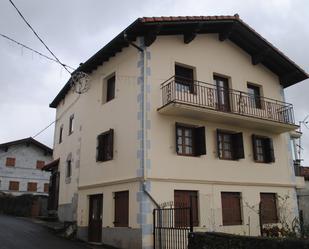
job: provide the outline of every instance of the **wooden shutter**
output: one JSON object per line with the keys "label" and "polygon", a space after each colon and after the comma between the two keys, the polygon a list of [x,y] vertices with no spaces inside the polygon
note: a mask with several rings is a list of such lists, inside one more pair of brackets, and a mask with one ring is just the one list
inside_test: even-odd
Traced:
{"label": "wooden shutter", "polygon": [[28,182],[27,187],[27,191],[32,192],[36,192],[37,190],[37,183],[32,182]]}
{"label": "wooden shutter", "polygon": [[194,143],[195,155],[198,156],[202,155],[206,155],[206,149],[205,132],[205,127],[198,127],[194,129]]}
{"label": "wooden shutter", "polygon": [[[192,219],[193,226],[198,226],[199,224],[198,209],[198,191],[176,190],[174,192],[174,205],[176,209],[175,212],[175,225],[179,227],[186,227],[190,225],[190,210],[188,209],[180,209],[183,208],[187,208],[191,207],[192,209],[192,215],[193,221]],[[180,208],[179,210],[176,208]]]}
{"label": "wooden shutter", "polygon": [[115,211],[114,226],[117,227],[128,227],[129,215],[129,191],[123,191],[119,192],[115,192]]}
{"label": "wooden shutter", "polygon": [[7,157],[6,160],[6,166],[13,167],[15,166],[16,159],[12,157]]}
{"label": "wooden shutter", "polygon": [[116,78],[117,77],[113,76],[111,78],[107,80],[107,89],[106,102],[110,101],[110,100],[114,99],[115,95],[115,82]]}
{"label": "wooden shutter", "polygon": [[274,150],[273,146],[273,142],[271,138],[266,138],[264,139],[265,157],[265,162],[269,163],[274,162],[275,162]]}
{"label": "wooden shutter", "polygon": [[38,169],[42,169],[44,167],[45,163],[45,161],[37,160],[36,167]]}
{"label": "wooden shutter", "polygon": [[252,135],[252,141],[253,155],[255,161],[258,161],[257,152],[256,139],[256,135]]}
{"label": "wooden shutter", "polygon": [[242,223],[241,215],[240,198],[240,193],[238,192],[221,192],[221,196],[222,212],[223,225],[241,225]]}
{"label": "wooden shutter", "polygon": [[110,129],[108,135],[108,140],[107,155],[107,160],[112,160],[113,158],[114,137],[114,130],[112,129]]}
{"label": "wooden shutter", "polygon": [[9,184],[9,190],[15,191],[19,191],[19,182],[15,181],[10,181]]}
{"label": "wooden shutter", "polygon": [[49,184],[48,183],[44,183],[44,192],[47,193],[49,192]]}
{"label": "wooden shutter", "polygon": [[242,133],[237,133],[230,135],[232,136],[233,154],[233,159],[240,159],[245,158],[244,151],[243,141],[243,137]]}
{"label": "wooden shutter", "polygon": [[98,136],[97,139],[97,161],[103,161],[104,159],[103,154],[104,156],[103,146],[104,148],[104,135],[102,134]]}
{"label": "wooden shutter", "polygon": [[176,121],[175,126],[175,147],[177,148],[175,148],[177,155],[179,153],[178,146],[178,129],[179,125]]}
{"label": "wooden shutter", "polygon": [[278,222],[277,205],[277,198],[275,193],[260,193],[261,205],[261,211],[260,209],[261,215],[261,219],[263,224],[273,223],[277,223]]}
{"label": "wooden shutter", "polygon": [[220,157],[220,136],[221,130],[219,129],[216,130],[217,144],[217,155],[219,159]]}

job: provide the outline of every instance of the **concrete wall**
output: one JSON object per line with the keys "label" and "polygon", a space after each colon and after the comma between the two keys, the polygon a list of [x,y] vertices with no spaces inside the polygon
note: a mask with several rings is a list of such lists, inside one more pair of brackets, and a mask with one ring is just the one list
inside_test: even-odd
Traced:
{"label": "concrete wall", "polygon": [[[48,195],[44,191],[44,184],[49,182],[50,173],[42,171],[36,168],[36,164],[37,160],[44,161],[47,163],[52,160],[52,155],[45,155],[45,152],[41,149],[34,145],[26,146],[26,144],[20,144],[18,145],[10,146],[7,152],[0,150],[0,191],[17,195],[29,193],[34,194],[39,194]],[[19,181],[19,191],[9,191],[9,181]],[[27,182],[37,182],[37,192],[27,192]],[[11,157],[16,158],[15,167],[6,167],[6,158]]]}

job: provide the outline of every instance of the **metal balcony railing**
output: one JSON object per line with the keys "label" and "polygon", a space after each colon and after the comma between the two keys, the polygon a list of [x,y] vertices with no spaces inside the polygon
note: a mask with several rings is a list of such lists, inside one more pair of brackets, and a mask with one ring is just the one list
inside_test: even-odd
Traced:
{"label": "metal balcony railing", "polygon": [[260,96],[251,95],[245,92],[234,90],[229,88],[219,87],[215,85],[199,81],[186,79],[174,76],[161,84],[162,100],[162,107],[169,105],[171,103],[179,103],[213,110],[223,112],[258,118],[282,123],[289,124],[294,124],[294,118],[293,105],[288,103]]}

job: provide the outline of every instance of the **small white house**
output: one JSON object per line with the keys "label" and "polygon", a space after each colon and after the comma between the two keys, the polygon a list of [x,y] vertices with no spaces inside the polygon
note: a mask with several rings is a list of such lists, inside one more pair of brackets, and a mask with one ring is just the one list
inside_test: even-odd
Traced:
{"label": "small white house", "polygon": [[15,195],[30,194],[48,195],[50,173],[40,170],[44,165],[52,160],[52,154],[53,150],[47,146],[30,137],[23,139],[0,144],[0,192],[9,193]]}

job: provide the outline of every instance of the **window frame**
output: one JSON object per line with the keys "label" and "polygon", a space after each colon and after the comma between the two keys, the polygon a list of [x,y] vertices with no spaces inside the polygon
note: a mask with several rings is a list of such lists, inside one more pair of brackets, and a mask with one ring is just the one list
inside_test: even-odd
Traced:
{"label": "window frame", "polygon": [[[113,74],[106,79],[106,88],[105,103],[112,101],[114,98],[115,100],[116,84],[116,76],[114,72]],[[110,80],[114,79],[113,80],[113,81]]]}
{"label": "window frame", "polygon": [[74,131],[74,122],[75,118],[74,120],[74,114],[72,114],[69,119],[69,135],[71,135]]}
{"label": "window frame", "polygon": [[[243,225],[243,219],[242,200],[242,193],[240,192],[236,192],[222,191],[221,193],[221,197],[222,217],[222,225],[225,226],[230,226]],[[230,219],[231,220],[226,220],[226,216],[230,218],[231,216],[225,213],[227,209],[232,213],[235,214],[235,210],[237,209],[230,207],[225,207],[223,206],[226,202],[227,199],[223,200],[228,196],[230,196],[227,198],[234,198],[238,200],[236,203],[240,205],[237,207],[239,213],[239,217]]]}
{"label": "window frame", "polygon": [[[190,88],[188,89],[190,94],[195,94],[196,90],[195,92],[196,71],[196,67],[179,63],[175,62],[174,65],[174,72],[175,78],[174,76],[175,81],[175,85],[178,84]],[[192,73],[193,74],[189,77],[191,78],[184,77],[181,75],[177,74],[177,70],[179,73],[179,69],[181,68],[185,70],[190,70]],[[178,70],[177,68],[178,66]],[[182,89],[181,91],[183,91]],[[176,88],[177,90],[177,87]]]}
{"label": "window frame", "polygon": [[[219,129],[216,130],[217,134],[217,155],[220,160],[230,160],[235,161],[246,158],[245,157],[245,156],[243,134],[242,132],[238,132]],[[225,144],[229,144],[229,146],[230,150],[224,149],[226,148]],[[228,136],[230,140],[231,141],[226,141],[225,137]],[[230,152],[230,156],[227,156],[227,152]]]}
{"label": "window frame", "polygon": [[[178,155],[185,156],[195,156],[195,149],[196,151],[195,144],[195,140],[194,136],[195,130],[196,127],[191,125],[176,123],[176,151]],[[185,142],[186,138],[192,139],[191,140],[191,146],[186,144]],[[191,134],[191,137],[185,135],[186,131],[186,130],[190,130]],[[185,153],[187,147],[191,148],[192,152],[190,153]],[[182,143],[180,145],[178,142],[178,138],[181,137]],[[179,152],[178,146],[181,145],[182,149],[182,152]],[[179,128],[181,130],[182,134],[181,136],[178,133]]]}
{"label": "window frame", "polygon": [[16,158],[14,157],[6,157],[6,162],[5,166],[8,167],[15,167],[16,165]]}
{"label": "window frame", "polygon": [[72,161],[73,160],[69,159],[67,160],[66,161],[66,169],[65,174],[66,178],[71,178],[72,174]]}
{"label": "window frame", "polygon": [[[275,156],[274,152],[273,139],[270,137],[260,135],[252,134],[252,145],[254,162],[259,163],[269,164],[275,162]],[[258,149],[262,149],[262,153],[258,153]],[[263,155],[263,160],[259,159],[259,156]],[[257,143],[259,140],[261,143],[262,144],[258,146]]]}
{"label": "window frame", "polygon": [[113,160],[114,142],[114,130],[112,129],[107,130],[109,131],[104,132],[97,136],[97,146],[96,161],[99,162],[104,162],[108,161]]}
{"label": "window frame", "polygon": [[[114,227],[129,227],[129,213],[130,197],[129,190],[124,190],[126,191],[120,191],[114,192],[114,223],[113,221]],[[126,198],[127,199],[123,199],[121,203],[120,201],[118,200],[122,198]],[[122,210],[125,209],[125,212]]]}
{"label": "window frame", "polygon": [[[220,130],[220,132],[218,134],[218,155],[220,159],[227,160],[234,160],[233,157],[234,150],[233,149],[233,144],[232,140],[233,140],[231,132],[227,131]],[[229,150],[230,154],[230,157],[227,157],[224,152],[228,150],[224,149],[224,144],[227,142],[224,142],[224,137],[227,136],[228,136],[230,140],[229,142],[229,146],[231,149]]]}
{"label": "window frame", "polygon": [[[19,191],[19,187],[20,183],[19,181],[9,181],[9,191]],[[15,183],[17,187],[15,188],[17,189],[13,188],[13,187]]]}
{"label": "window frame", "polygon": [[[27,192],[37,192],[38,188],[38,183],[36,182],[28,182],[27,185]],[[34,187],[33,190],[32,191],[32,186],[33,188],[35,185],[35,189]]]}
{"label": "window frame", "polygon": [[[249,98],[250,108],[262,109],[262,99],[261,90],[261,86],[254,84],[250,82],[247,82],[247,90]],[[250,90],[254,91],[252,92],[254,93],[250,93]],[[250,104],[253,103],[254,103],[254,105]]]}
{"label": "window frame", "polygon": [[45,165],[45,161],[41,160],[37,160],[36,163],[36,169],[42,169]]}
{"label": "window frame", "polygon": [[[260,195],[260,202],[261,208],[260,212],[262,224],[274,224],[279,222],[279,218],[278,201],[278,197],[277,193],[263,192],[261,192]],[[274,212],[275,217],[270,218],[270,219],[263,217],[263,200],[262,196],[271,196],[273,197],[272,200],[274,204],[274,210],[270,211],[273,212]]]}
{"label": "window frame", "polygon": [[58,143],[61,144],[63,140],[63,128],[64,130],[63,124],[62,124],[59,129],[59,138]]}

